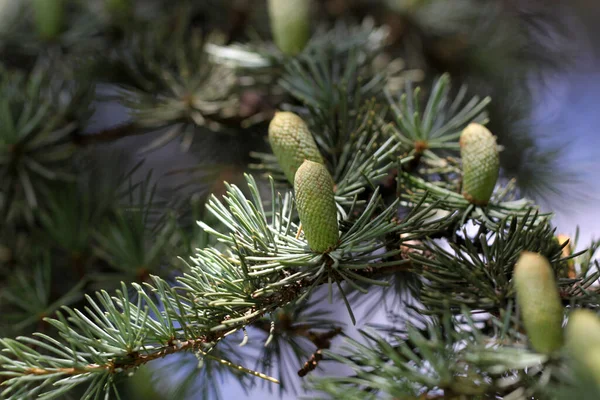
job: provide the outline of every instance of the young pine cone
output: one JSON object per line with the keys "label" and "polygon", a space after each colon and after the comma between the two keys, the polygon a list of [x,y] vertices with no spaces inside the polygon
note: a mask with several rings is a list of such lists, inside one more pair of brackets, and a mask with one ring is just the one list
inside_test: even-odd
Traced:
{"label": "young pine cone", "polygon": [[282,53],[290,56],[294,56],[302,51],[310,38],[310,4],[312,0],[268,0],[268,8],[272,34],[275,43]]}
{"label": "young pine cone", "polygon": [[582,309],[577,309],[570,314],[568,323],[566,329],[566,348],[575,368],[586,374],[595,381],[600,391],[600,319],[593,311]]}
{"label": "young pine cone", "polygon": [[296,201],[299,216],[305,236],[311,250],[321,253],[330,250],[337,245],[339,238],[337,212],[333,189],[334,183],[331,176],[323,164],[307,160],[296,171],[294,186]]}
{"label": "young pine cone", "polygon": [[489,202],[499,175],[499,157],[496,139],[487,128],[482,125],[475,123],[470,123],[462,132],[460,139],[460,143],[463,173],[463,196],[470,202],[475,205],[484,206]]}
{"label": "young pine cone", "polygon": [[308,127],[301,117],[291,112],[277,112],[269,125],[268,136],[271,147],[288,181],[293,185],[296,172],[305,160],[323,163],[323,160],[312,135]]}
{"label": "young pine cone", "polygon": [[547,259],[539,254],[525,251],[520,256],[514,268],[513,278],[516,291],[518,305],[526,332],[533,348],[540,353],[549,354],[559,349],[563,343],[563,332],[562,328],[563,312],[562,304],[555,280],[554,273]]}
{"label": "young pine cone", "polygon": [[64,0],[33,0],[32,7],[34,14],[35,27],[38,34],[43,40],[54,40],[61,33],[64,27],[65,19],[65,4]]}

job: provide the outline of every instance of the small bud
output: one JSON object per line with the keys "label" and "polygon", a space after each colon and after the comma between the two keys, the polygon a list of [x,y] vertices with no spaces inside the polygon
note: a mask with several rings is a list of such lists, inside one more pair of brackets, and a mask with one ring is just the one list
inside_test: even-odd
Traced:
{"label": "small bud", "polygon": [[333,188],[334,182],[326,167],[322,164],[307,160],[300,167],[296,173],[294,186],[298,213],[306,239],[311,249],[316,252],[325,252],[335,247],[339,239],[337,212]]}
{"label": "small bud", "polygon": [[493,136],[489,130],[482,125],[475,123],[470,123],[462,132],[460,139],[460,143],[463,172],[463,195],[467,200],[473,204],[482,206],[487,205],[492,194],[499,175],[499,154],[495,136]]}
{"label": "small bud", "polygon": [[32,0],[31,4],[33,8],[35,27],[38,34],[43,40],[53,40],[63,31],[65,20],[65,0]]}
{"label": "small bud", "polygon": [[575,368],[581,373],[586,375],[594,381],[600,391],[600,318],[593,312],[589,310],[579,309],[572,312],[569,316],[569,320],[566,329],[566,348]]}
{"label": "small bud", "polygon": [[520,256],[514,268],[514,283],[516,291],[518,305],[526,332],[533,348],[540,353],[549,354],[559,349],[563,343],[563,332],[562,327],[563,309],[553,271],[547,259],[540,254],[524,251]]}
{"label": "small bud", "polygon": [[316,143],[305,122],[297,115],[291,112],[277,112],[271,122],[269,126],[268,138],[272,149],[289,182],[293,185],[296,172],[305,160],[323,163],[322,157],[317,147]]}
{"label": "small bud", "polygon": [[310,4],[312,0],[268,0],[268,7],[272,34],[276,45],[285,55],[294,56],[302,51],[310,38]]}

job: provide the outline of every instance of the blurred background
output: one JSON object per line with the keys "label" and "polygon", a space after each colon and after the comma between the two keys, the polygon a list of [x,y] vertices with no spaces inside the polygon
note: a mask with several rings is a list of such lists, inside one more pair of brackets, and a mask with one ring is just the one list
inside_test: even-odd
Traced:
{"label": "blurred background", "polygon": [[[122,0],[0,0],[0,25],[4,95],[20,85],[18,76],[29,76],[41,72],[50,87],[66,100],[54,129],[67,134],[49,136],[42,155],[31,149],[30,156],[45,168],[28,184],[27,178],[10,179],[12,148],[37,149],[29,136],[14,138],[5,126],[0,127],[0,167],[4,181],[0,189],[3,224],[0,233],[2,336],[12,336],[46,328],[40,316],[52,315],[61,304],[79,304],[84,294],[100,288],[111,290],[121,281],[144,281],[151,274],[172,278],[186,268],[176,257],[186,257],[205,240],[192,222],[203,216],[202,205],[209,193],[223,194],[225,181],[239,184],[255,160],[250,153],[269,150],[264,139],[270,116],[284,104],[295,105],[277,86],[281,57],[271,39],[265,0],[206,0],[202,1]],[[439,74],[450,72],[454,91],[464,83],[472,94],[492,97],[489,126],[504,148],[502,155],[503,178],[516,180],[520,191],[556,213],[557,232],[576,238],[582,247],[600,235],[598,159],[600,112],[600,5],[597,1],[449,0],[314,0],[314,38],[341,25],[369,33],[385,31],[381,54],[373,62],[373,69],[392,77],[398,93],[409,83],[427,88]],[[261,367],[288,369],[290,385],[284,391],[248,380],[245,387],[225,372],[196,369],[198,361],[193,355],[162,360],[137,374],[127,385],[129,399],[272,398],[299,398],[303,379],[296,377],[297,361],[291,349],[268,362],[258,339],[240,360]],[[241,43],[244,54],[226,63],[207,56],[202,49],[208,42],[221,51]],[[311,307],[351,327],[342,305],[316,301]],[[365,302],[370,318],[360,318],[360,324],[387,320],[389,309]],[[16,298],[42,286],[44,295],[31,294],[30,307],[22,308]],[[75,187],[52,178],[64,169],[76,177]],[[268,64],[259,68],[247,65],[249,54]],[[61,163],[48,163],[44,155],[55,154]],[[54,14],[57,2],[64,6],[63,15]],[[344,373],[329,370],[325,363],[317,373]],[[71,146],[68,156],[62,156],[65,145]],[[197,97],[186,97],[191,87]]]}

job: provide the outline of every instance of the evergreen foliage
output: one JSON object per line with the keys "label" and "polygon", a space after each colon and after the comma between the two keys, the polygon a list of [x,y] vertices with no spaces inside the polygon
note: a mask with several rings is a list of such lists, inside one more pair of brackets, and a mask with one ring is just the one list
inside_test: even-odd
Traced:
{"label": "evergreen foliage", "polygon": [[[533,59],[538,73],[557,64],[534,44],[540,34],[531,9],[517,7],[512,14],[487,2],[433,0],[425,1],[302,1],[303,11],[294,16],[295,37],[286,38],[285,22],[294,7],[274,10],[282,1],[62,1],[47,16],[35,1],[10,10],[16,20],[0,20],[0,149],[0,311],[0,397],[8,399],[113,398],[221,398],[221,379],[236,380],[250,394],[259,382],[278,393],[304,391],[322,399],[446,399],[527,398],[599,398],[600,333],[584,329],[599,324],[597,241],[575,254],[576,243],[558,237],[551,216],[522,194],[553,186],[547,173],[537,175],[534,187],[507,163],[503,153],[521,157],[536,142],[530,132],[511,135],[511,115],[504,108],[501,80],[512,93],[524,90],[518,78],[530,73]],[[482,203],[463,197],[463,184],[479,163],[478,152],[468,154],[469,168],[464,168],[459,139],[465,130],[486,125],[501,145],[499,182],[495,138],[485,137],[494,160]],[[515,282],[515,265],[533,256],[544,269],[544,292],[552,299],[553,347],[546,352],[544,330],[531,318],[544,298],[529,275]],[[127,109],[127,121],[98,131],[94,112],[109,103]],[[172,161],[164,176],[151,171],[152,157],[170,150],[193,163],[184,167]],[[280,141],[267,143],[268,126],[276,114],[291,116],[303,139],[287,128],[276,132]],[[340,306],[360,332],[356,336],[329,307]],[[365,322],[364,309],[385,314],[385,322]],[[358,23],[351,16],[367,9],[374,16]],[[540,6],[538,18],[561,19]],[[300,159],[307,141],[310,145],[311,161]],[[510,104],[524,114],[531,104],[525,102]],[[514,67],[509,77],[500,75],[499,66]],[[563,347],[561,320],[572,318],[567,324]],[[557,159],[545,153],[543,159],[552,164]],[[344,372],[331,374],[332,365]]]}

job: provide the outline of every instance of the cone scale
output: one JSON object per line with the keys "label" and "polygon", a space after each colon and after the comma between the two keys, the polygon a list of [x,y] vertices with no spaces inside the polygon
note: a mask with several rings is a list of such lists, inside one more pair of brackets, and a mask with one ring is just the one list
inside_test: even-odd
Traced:
{"label": "cone scale", "polygon": [[300,166],[296,174],[294,186],[298,213],[305,237],[312,251],[323,253],[335,247],[339,240],[339,234],[337,216],[337,210],[333,190],[334,182],[326,167],[322,164],[307,160]]}
{"label": "cone scale", "polygon": [[480,206],[484,206],[488,204],[492,194],[499,175],[499,156],[495,136],[492,135],[490,131],[481,124],[471,123],[463,131],[460,138],[460,144],[463,174],[463,186],[462,195],[471,203]]}
{"label": "cone scale", "polygon": [[274,153],[288,181],[293,185],[296,172],[305,160],[323,163],[322,157],[317,147],[316,143],[305,122],[297,115],[291,112],[277,112],[269,125],[268,136],[269,142]]}
{"label": "cone scale", "polygon": [[563,309],[553,271],[547,259],[540,254],[524,251],[515,265],[513,278],[517,297],[517,302],[525,329],[532,346],[538,353],[549,354],[559,349],[563,343],[563,332],[562,327]]}

